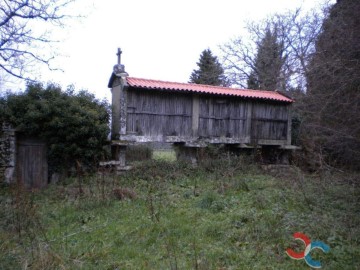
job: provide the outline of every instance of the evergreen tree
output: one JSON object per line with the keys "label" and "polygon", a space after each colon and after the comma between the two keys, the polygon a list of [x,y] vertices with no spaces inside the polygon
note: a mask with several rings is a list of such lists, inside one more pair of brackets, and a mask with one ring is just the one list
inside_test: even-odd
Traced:
{"label": "evergreen tree", "polygon": [[276,28],[273,30],[267,29],[264,36],[260,41],[257,47],[257,52],[255,60],[253,69],[249,77],[248,82],[248,88],[252,89],[275,90],[281,87],[281,70],[284,62],[282,57],[283,47],[278,41]]}
{"label": "evergreen tree", "polygon": [[[222,65],[227,79],[232,85],[244,88],[256,88],[275,89],[283,91],[287,91],[292,87],[300,88],[305,92],[307,88],[307,78],[309,62],[315,51],[315,41],[317,37],[322,30],[322,23],[326,15],[327,6],[324,5],[321,9],[315,8],[310,10],[306,10],[299,8],[282,13],[275,13],[259,21],[249,21],[245,27],[247,33],[246,38],[239,37],[232,39],[219,47],[222,52]],[[263,81],[261,74],[261,66],[275,72],[270,76],[277,78],[275,87],[273,82]],[[279,73],[280,61],[282,65]],[[266,59],[261,64],[261,59]],[[260,87],[261,83],[266,85]]]}
{"label": "evergreen tree", "polygon": [[258,77],[255,72],[256,71],[252,70],[248,78],[247,83],[247,88],[249,89],[253,89],[255,90],[260,89],[259,80],[258,82]]}
{"label": "evergreen tree", "polygon": [[210,49],[207,49],[202,52],[198,63],[197,64],[199,68],[191,73],[190,79],[189,83],[202,84],[218,86],[228,86],[227,81],[224,74],[224,70],[218,60],[216,56],[213,55]]}
{"label": "evergreen tree", "polygon": [[360,81],[359,77],[360,71],[360,1],[356,0],[338,0],[336,4],[331,8],[328,18],[323,22],[323,31],[319,36],[316,43],[316,51],[309,66],[308,85],[308,91],[306,99],[306,132],[311,131],[311,138],[316,141],[314,145],[318,146],[320,151],[326,150],[325,154],[340,163],[354,166],[360,169]]}

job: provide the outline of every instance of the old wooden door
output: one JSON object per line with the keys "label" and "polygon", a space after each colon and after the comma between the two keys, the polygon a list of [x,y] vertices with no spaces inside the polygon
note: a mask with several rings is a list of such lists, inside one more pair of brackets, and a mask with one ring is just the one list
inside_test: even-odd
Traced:
{"label": "old wooden door", "polygon": [[46,150],[46,144],[38,139],[30,138],[20,137],[17,142],[17,178],[19,182],[23,184],[28,188],[42,188],[46,186],[48,182],[48,168]]}

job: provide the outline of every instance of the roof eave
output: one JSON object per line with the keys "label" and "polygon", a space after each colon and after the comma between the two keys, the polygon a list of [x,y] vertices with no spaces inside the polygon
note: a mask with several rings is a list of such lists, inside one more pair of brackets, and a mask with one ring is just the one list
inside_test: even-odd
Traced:
{"label": "roof eave", "polygon": [[112,88],[114,82],[117,76],[114,74],[114,71],[111,75],[111,76],[108,83],[108,88]]}
{"label": "roof eave", "polygon": [[218,93],[210,93],[201,91],[197,91],[189,89],[185,90],[182,89],[168,88],[148,87],[136,85],[129,85],[130,88],[135,88],[148,90],[163,91],[172,91],[190,93],[194,93],[207,95],[218,96],[229,96],[243,98],[248,99],[269,101],[287,103],[291,104],[291,103],[295,102],[293,99],[286,95],[282,93],[279,92],[277,93],[283,96],[289,100],[281,100],[273,98],[255,97],[250,96],[246,96],[230,94],[222,93],[224,94]]}

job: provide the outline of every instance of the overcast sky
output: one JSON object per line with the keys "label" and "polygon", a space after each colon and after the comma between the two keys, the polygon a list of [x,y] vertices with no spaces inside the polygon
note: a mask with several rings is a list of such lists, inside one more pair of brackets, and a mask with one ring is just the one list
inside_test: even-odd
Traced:
{"label": "overcast sky", "polygon": [[54,81],[65,87],[70,84],[74,84],[77,89],[87,89],[98,97],[110,99],[110,91],[107,86],[113,67],[117,60],[116,53],[118,46],[123,50],[122,62],[130,76],[143,78],[182,82],[187,82],[191,73],[195,68],[201,52],[209,47],[215,55],[219,55],[218,46],[243,33],[246,20],[258,20],[273,12],[282,12],[302,5],[305,9],[320,5],[322,0],[201,0],[101,0],[95,1],[79,0],[72,9],[75,13],[79,12],[86,17],[81,20],[72,21],[63,31],[54,31],[53,36],[61,41],[57,46],[58,53],[64,56],[57,58],[53,65],[63,68],[63,72],[53,72],[43,71],[39,79],[45,82]]}

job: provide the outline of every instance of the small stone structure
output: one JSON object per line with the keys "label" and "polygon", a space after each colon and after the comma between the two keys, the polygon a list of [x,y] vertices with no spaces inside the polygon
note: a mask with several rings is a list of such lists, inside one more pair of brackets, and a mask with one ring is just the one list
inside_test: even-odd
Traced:
{"label": "small stone structure", "polygon": [[27,136],[17,131],[7,124],[1,123],[0,128],[0,184],[22,183],[27,188],[34,189],[46,187],[48,183],[47,149],[46,147],[46,143],[39,139]]}
{"label": "small stone structure", "polygon": [[2,123],[0,127],[0,183],[10,183],[14,181],[15,177],[15,171],[16,149],[16,145],[15,130],[10,126],[6,124]]}

